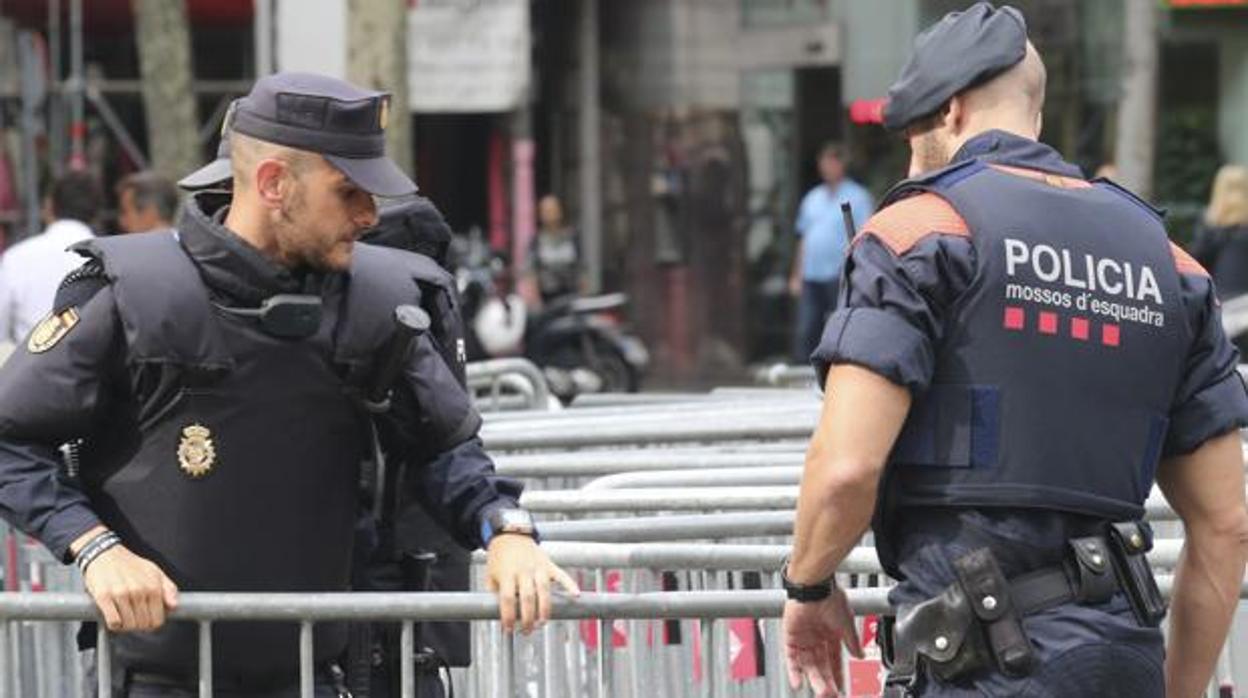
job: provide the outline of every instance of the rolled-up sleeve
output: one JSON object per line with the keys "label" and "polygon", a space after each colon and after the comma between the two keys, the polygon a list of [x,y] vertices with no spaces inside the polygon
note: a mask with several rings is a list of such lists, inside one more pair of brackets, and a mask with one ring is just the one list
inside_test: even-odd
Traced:
{"label": "rolled-up sleeve", "polygon": [[1239,353],[1225,335],[1213,286],[1207,276],[1189,273],[1181,275],[1181,288],[1193,339],[1186,361],[1184,378],[1178,389],[1169,417],[1170,421],[1163,455],[1169,456],[1189,453],[1211,438],[1248,425],[1248,392],[1238,371]]}
{"label": "rolled-up sleeve", "polygon": [[[811,360],[822,386],[832,365],[845,363],[860,365],[916,393],[928,387],[935,369],[936,353],[944,333],[948,309],[969,284],[975,272],[975,252],[969,236],[961,228],[956,235],[941,232],[946,225],[938,218],[931,222],[930,233],[916,234],[909,228],[904,236],[890,233],[888,226],[896,212],[870,220],[852,245],[842,278],[837,310],[830,317]],[[912,206],[908,199],[892,207],[908,207],[907,221],[930,206],[924,202]]]}

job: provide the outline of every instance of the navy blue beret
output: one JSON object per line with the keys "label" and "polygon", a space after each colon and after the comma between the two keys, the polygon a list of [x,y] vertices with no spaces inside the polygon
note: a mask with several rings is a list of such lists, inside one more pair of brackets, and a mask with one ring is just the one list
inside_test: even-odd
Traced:
{"label": "navy blue beret", "polygon": [[897,80],[889,89],[887,103],[884,109],[884,126],[890,130],[900,130],[917,120],[935,113],[953,96],[990,78],[1017,64],[1025,56],[1027,39],[1026,21],[1017,9],[1006,5],[998,9],[987,2],[979,2],[965,11],[950,13],[920,34],[915,41],[914,51]]}

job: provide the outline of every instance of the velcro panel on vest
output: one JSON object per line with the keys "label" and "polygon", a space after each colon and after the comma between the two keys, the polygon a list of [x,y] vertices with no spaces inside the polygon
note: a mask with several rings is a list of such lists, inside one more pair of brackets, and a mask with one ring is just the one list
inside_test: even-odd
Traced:
{"label": "velcro panel on vest", "polygon": [[198,269],[180,245],[173,232],[91,239],[74,246],[74,251],[100,261],[113,289],[117,308],[126,336],[130,362],[168,363],[211,370],[231,369],[235,363],[216,327],[216,320],[207,288],[200,280]]}
{"label": "velcro panel on vest", "polygon": [[337,362],[349,365],[370,363],[395,330],[393,315],[396,307],[405,304],[419,304],[420,292],[416,282],[417,260],[422,259],[411,253],[391,248],[383,248],[358,242],[353,249],[346,300],[345,321],[339,325],[335,356]]}
{"label": "velcro panel on vest", "polygon": [[1000,394],[997,388],[989,386],[951,385],[936,384],[931,386],[924,399],[916,403],[894,449],[892,460],[900,464],[943,467],[991,467],[997,463],[1000,437]]}

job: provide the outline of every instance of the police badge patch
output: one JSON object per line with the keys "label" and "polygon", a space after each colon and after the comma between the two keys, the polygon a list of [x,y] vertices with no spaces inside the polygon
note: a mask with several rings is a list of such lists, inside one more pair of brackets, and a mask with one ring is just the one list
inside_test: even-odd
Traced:
{"label": "police badge patch", "polygon": [[52,348],[79,322],[80,316],[74,308],[70,308],[58,313],[50,314],[37,324],[32,331],[28,341],[27,348],[30,353],[42,353]]}
{"label": "police badge patch", "polygon": [[193,424],[185,427],[182,431],[182,437],[177,452],[180,467],[182,471],[192,478],[199,478],[205,476],[212,470],[215,460],[215,450],[211,437],[211,433],[208,428],[198,424]]}

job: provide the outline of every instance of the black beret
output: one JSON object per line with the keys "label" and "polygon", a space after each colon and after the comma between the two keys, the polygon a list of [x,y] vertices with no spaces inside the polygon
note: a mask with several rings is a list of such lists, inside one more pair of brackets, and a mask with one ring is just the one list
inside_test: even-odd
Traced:
{"label": "black beret", "polygon": [[987,2],[978,2],[967,10],[948,14],[916,38],[913,53],[896,82],[889,88],[887,104],[884,109],[884,126],[890,130],[900,130],[919,119],[933,114],[956,94],[985,81],[1020,62],[1025,56],[1027,40],[1026,21],[1017,9],[1006,5],[998,9]]}

